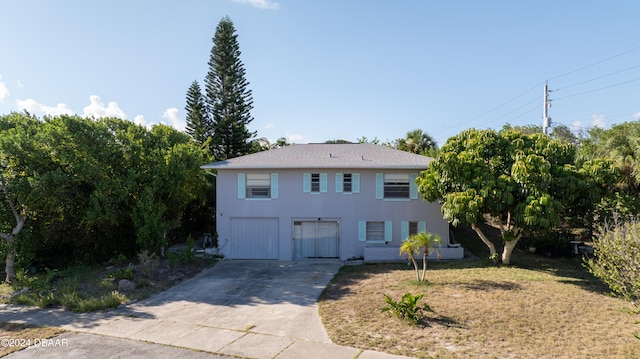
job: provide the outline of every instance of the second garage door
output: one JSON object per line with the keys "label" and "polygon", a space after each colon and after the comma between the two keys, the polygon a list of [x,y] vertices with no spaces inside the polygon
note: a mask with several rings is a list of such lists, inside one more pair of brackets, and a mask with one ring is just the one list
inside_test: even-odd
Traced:
{"label": "second garage door", "polygon": [[230,259],[278,259],[278,243],[279,237],[278,222],[278,218],[231,218],[231,222]]}

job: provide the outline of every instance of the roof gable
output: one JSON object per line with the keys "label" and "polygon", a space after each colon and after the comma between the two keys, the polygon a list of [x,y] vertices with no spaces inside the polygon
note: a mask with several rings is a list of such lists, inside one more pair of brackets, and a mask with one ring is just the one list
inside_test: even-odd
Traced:
{"label": "roof gable", "polygon": [[365,143],[363,144],[298,144],[256,153],[204,165],[202,169],[268,169],[323,168],[345,169],[349,168],[376,169],[426,169],[433,158],[410,153],[379,145]]}

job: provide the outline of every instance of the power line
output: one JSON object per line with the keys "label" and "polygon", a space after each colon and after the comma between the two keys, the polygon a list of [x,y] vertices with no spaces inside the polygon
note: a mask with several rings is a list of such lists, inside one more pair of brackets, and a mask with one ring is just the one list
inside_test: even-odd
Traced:
{"label": "power line", "polygon": [[640,77],[634,79],[615,84],[583,92],[565,96],[556,98],[554,99],[557,100],[564,99],[590,93],[599,91],[618,86],[633,82],[640,80]]}
{"label": "power line", "polygon": [[504,103],[493,108],[479,115],[472,118],[469,122],[484,116],[514,101],[523,96],[529,92],[540,86],[540,85],[545,82],[540,82],[519,95],[509,100]]}
{"label": "power line", "polygon": [[618,54],[593,63],[579,68],[559,75],[554,76],[548,79],[551,80],[556,79],[573,73],[581,71],[599,64],[613,59],[624,55],[637,50],[640,49],[640,45],[636,47]]}
{"label": "power line", "polygon": [[[525,95],[545,83],[545,81],[541,81],[527,90],[503,103],[484,112],[466,121],[461,122],[448,129],[443,129],[438,131],[434,131],[434,133],[449,131],[476,120],[512,103]],[[617,54],[595,62],[564,73],[550,77],[549,80],[557,79],[586,69],[625,55],[635,51],[640,50],[640,45]],[[607,74],[559,88],[553,91],[565,89],[580,85],[640,67],[640,65],[636,65],[631,67],[627,68]],[[639,77],[634,79],[595,89],[561,97],[555,98],[554,100],[564,99],[603,90],[640,80]],[[537,96],[536,99],[530,101],[514,109],[488,121],[485,123],[491,123],[503,118],[511,114],[536,101],[540,101],[540,96]],[[514,120],[532,112],[539,108],[537,105],[512,118]]]}
{"label": "power line", "polygon": [[599,76],[594,78],[569,85],[555,89],[555,90],[552,91],[558,91],[562,90],[579,85],[597,80],[617,74],[636,68],[640,67],[640,65],[636,65],[625,69],[613,72],[605,75]]}
{"label": "power line", "polygon": [[[534,102],[540,101],[539,95],[538,97],[533,100],[526,103],[516,108],[515,109],[504,114],[491,120],[487,121],[487,123],[490,123],[496,121],[505,117],[513,113]],[[540,107],[536,105],[533,109],[534,110],[528,110],[525,113],[518,116],[513,119],[518,118],[532,111],[539,108]]]}

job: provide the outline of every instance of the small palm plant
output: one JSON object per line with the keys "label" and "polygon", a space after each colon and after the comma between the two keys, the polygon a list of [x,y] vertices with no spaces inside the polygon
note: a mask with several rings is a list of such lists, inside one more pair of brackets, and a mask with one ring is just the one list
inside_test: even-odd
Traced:
{"label": "small palm plant", "polygon": [[383,313],[389,311],[398,318],[407,321],[415,326],[424,316],[424,312],[427,311],[433,312],[432,308],[426,303],[420,308],[416,303],[425,295],[423,294],[414,295],[411,293],[405,293],[399,302],[394,300],[388,295],[384,294],[387,305],[380,309]]}
{"label": "small palm plant", "polygon": [[[441,238],[439,235],[426,232],[422,232],[409,236],[400,248],[400,255],[406,254],[413,264],[416,274],[417,281],[426,281],[427,258],[431,250],[435,251],[439,259],[440,253],[435,245],[441,245]],[[421,251],[423,255],[422,262],[423,262],[422,275],[420,276],[417,262],[415,257]]]}

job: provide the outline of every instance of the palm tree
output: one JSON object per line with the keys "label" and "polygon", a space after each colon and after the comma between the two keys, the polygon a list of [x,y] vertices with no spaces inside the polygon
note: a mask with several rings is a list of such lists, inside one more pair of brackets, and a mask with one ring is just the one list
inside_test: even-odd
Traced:
{"label": "palm tree", "polygon": [[416,280],[420,282],[420,278],[417,263],[415,259],[415,255],[420,249],[417,242],[410,236],[403,243],[400,248],[400,255],[406,254],[413,264],[416,274]]}
{"label": "palm tree", "polygon": [[[426,281],[427,258],[431,250],[434,250],[440,257],[440,254],[436,246],[441,244],[441,238],[439,235],[426,232],[421,232],[416,234],[409,236],[400,248],[400,254],[407,254],[414,266],[416,273],[416,277],[418,281]],[[420,277],[417,263],[415,259],[415,255],[418,251],[422,250],[423,257],[422,259],[423,265],[422,272],[422,276]]]}
{"label": "palm tree", "polygon": [[396,149],[417,154],[426,155],[430,155],[434,153],[437,149],[437,145],[435,141],[428,133],[424,132],[420,129],[416,129],[407,133],[406,138],[401,138],[396,140]]}

